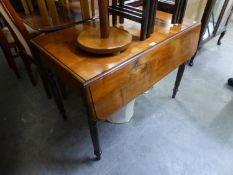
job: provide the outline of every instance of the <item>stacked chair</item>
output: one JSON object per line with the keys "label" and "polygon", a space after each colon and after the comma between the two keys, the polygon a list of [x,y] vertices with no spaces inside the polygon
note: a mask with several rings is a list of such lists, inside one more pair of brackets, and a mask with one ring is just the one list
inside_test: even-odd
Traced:
{"label": "stacked chair", "polygon": [[184,17],[187,4],[187,0],[159,0],[158,6],[158,10],[166,12],[172,14],[172,18],[171,22],[172,24],[176,24],[176,23],[180,24],[184,21],[183,20]]}
{"label": "stacked chair", "polygon": [[113,5],[109,6],[109,11],[112,15],[113,26],[117,25],[117,16],[121,17],[120,18],[120,23],[124,23],[124,18],[126,18],[136,22],[141,23],[141,27],[140,40],[144,40],[144,39],[149,37],[152,32],[153,34],[153,30],[156,14],[156,9],[172,14],[172,18],[171,23],[174,24],[178,23],[182,23],[187,3],[187,0],[112,0],[112,4]]}
{"label": "stacked chair", "polygon": [[[155,14],[157,7],[157,0],[146,0],[140,1],[140,5],[135,3],[138,3],[138,1],[134,1],[130,3],[127,2],[129,1],[121,0],[112,0],[112,4],[113,5],[109,6],[109,11],[112,15],[113,21],[113,25],[114,27],[117,23],[117,16],[121,17],[120,18],[120,23],[124,23],[124,18],[126,18],[139,23],[141,24],[140,40],[145,40],[143,39],[148,38],[153,31],[155,19]],[[137,8],[138,6],[142,6],[142,9]]]}

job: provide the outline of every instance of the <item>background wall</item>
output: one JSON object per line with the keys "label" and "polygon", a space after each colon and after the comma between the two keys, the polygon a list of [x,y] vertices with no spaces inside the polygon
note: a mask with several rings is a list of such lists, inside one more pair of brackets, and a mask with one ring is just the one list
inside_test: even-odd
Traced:
{"label": "background wall", "polygon": [[188,0],[188,2],[185,15],[186,18],[200,22],[205,8],[207,1],[208,0]]}

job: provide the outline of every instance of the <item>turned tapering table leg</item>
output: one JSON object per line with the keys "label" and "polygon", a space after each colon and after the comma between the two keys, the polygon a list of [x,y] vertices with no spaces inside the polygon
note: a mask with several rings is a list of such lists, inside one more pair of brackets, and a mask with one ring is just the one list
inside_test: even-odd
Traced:
{"label": "turned tapering table leg", "polygon": [[101,159],[101,154],[102,154],[99,142],[99,138],[98,133],[97,122],[95,121],[90,121],[92,120],[88,121],[89,128],[92,141],[94,149],[94,154],[96,155],[96,159],[99,160]]}
{"label": "turned tapering table leg", "polygon": [[51,89],[51,91],[57,105],[61,115],[62,115],[63,119],[65,120],[67,119],[66,114],[65,108],[63,103],[61,95],[59,90],[58,85],[53,74],[50,72],[48,72],[48,77]]}
{"label": "turned tapering table leg", "polygon": [[177,91],[178,93],[178,88],[180,84],[181,80],[182,79],[185,68],[185,64],[183,64],[179,66],[177,75],[174,88],[173,91],[172,99],[173,98],[175,98]]}

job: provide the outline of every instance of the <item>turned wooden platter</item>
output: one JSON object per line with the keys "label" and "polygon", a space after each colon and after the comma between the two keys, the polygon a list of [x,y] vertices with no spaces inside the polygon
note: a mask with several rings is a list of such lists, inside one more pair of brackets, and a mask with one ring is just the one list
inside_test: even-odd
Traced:
{"label": "turned wooden platter", "polygon": [[98,28],[93,28],[86,30],[82,31],[77,38],[77,42],[79,47],[83,50],[91,53],[100,54],[116,54],[127,49],[132,40],[132,37],[130,33],[124,30],[114,27],[110,27],[109,30],[109,37],[107,38],[101,38],[100,33],[100,29]]}

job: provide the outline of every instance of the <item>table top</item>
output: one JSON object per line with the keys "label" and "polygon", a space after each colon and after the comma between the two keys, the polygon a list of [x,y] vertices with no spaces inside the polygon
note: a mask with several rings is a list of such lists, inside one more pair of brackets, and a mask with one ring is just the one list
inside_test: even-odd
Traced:
{"label": "table top", "polygon": [[42,67],[47,68],[78,93],[83,96],[85,100],[93,120],[103,120],[122,107],[155,84],[169,73],[191,58],[196,53],[200,29],[200,24],[185,20],[183,24],[173,25],[170,23],[171,19],[171,15],[161,12],[157,12],[157,17],[154,32],[151,37],[143,41],[140,41],[140,24],[126,20],[124,24],[118,27],[126,30],[132,34],[133,40],[129,47],[121,53],[114,55],[99,55],[87,53],[78,48],[77,44],[77,37],[81,31],[99,27],[99,21],[95,20],[69,28],[47,34],[37,37],[32,40],[32,44],[36,59],[41,63]]}
{"label": "table top", "polygon": [[171,16],[170,14],[162,12],[157,12],[157,17],[154,32],[151,37],[143,41],[139,41],[140,24],[126,20],[124,24],[119,28],[125,29],[133,35],[133,40],[128,49],[119,54],[115,55],[98,55],[87,53],[81,50],[77,46],[76,41],[77,37],[81,31],[90,29],[92,27],[98,27],[98,20],[93,20],[92,22],[88,22],[84,24],[80,24],[73,27],[54,32],[41,36],[37,37],[32,40],[32,44],[35,46],[51,58],[51,60],[65,69],[71,74],[81,83],[85,86],[101,78],[115,70],[140,56],[144,53],[151,49],[155,49],[163,43],[167,42],[174,37],[178,37],[188,30],[195,28],[201,24],[193,22],[188,20],[184,20],[183,24],[172,25],[170,22]]}

